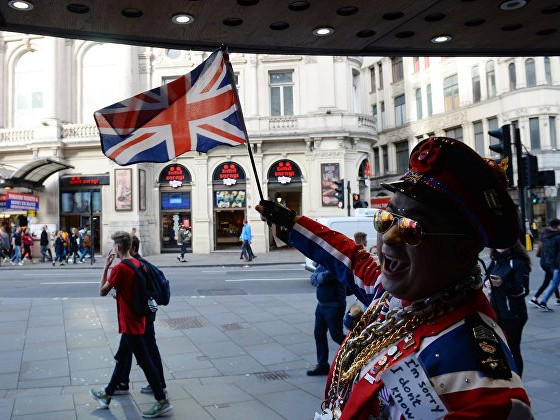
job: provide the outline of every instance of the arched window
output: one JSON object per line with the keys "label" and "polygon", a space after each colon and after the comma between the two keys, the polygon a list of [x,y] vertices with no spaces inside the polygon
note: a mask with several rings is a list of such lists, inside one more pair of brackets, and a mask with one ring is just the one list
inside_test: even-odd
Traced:
{"label": "arched window", "polygon": [[515,63],[510,63],[508,67],[509,81],[509,87],[510,91],[512,91],[516,89],[516,70]]}
{"label": "arched window", "polygon": [[526,83],[527,87],[532,87],[536,86],[536,77],[535,64],[534,59],[530,58],[525,61],[526,79]]}
{"label": "arched window", "polygon": [[480,81],[479,68],[478,66],[474,66],[471,70],[472,85],[473,95],[473,102],[475,103],[480,102],[481,96],[481,90]]}
{"label": "arched window", "polygon": [[486,70],[487,92],[487,97],[490,98],[495,96],[496,94],[496,88],[495,71],[494,62],[489,60],[486,64]]}
{"label": "arched window", "polygon": [[124,99],[124,92],[121,79],[115,76],[118,72],[118,60],[124,56],[126,47],[114,44],[98,44],[89,48],[83,57],[82,64],[82,96],[81,100],[82,108],[81,117],[83,123],[90,123],[94,121],[93,116],[94,111],[110,105],[120,100]]}
{"label": "arched window", "polygon": [[422,103],[422,92],[421,88],[417,88],[415,94],[416,102],[417,120],[421,120],[423,116]]}
{"label": "arched window", "polygon": [[41,119],[45,117],[44,102],[44,94],[43,87],[45,83],[44,68],[44,62],[42,55],[39,51],[35,51],[26,53],[19,58],[15,66],[14,83],[14,126],[20,128],[30,128],[39,124]]}
{"label": "arched window", "polygon": [[546,83],[549,85],[553,84],[552,83],[551,66],[549,57],[544,57],[544,61],[545,73]]}
{"label": "arched window", "polygon": [[432,99],[432,93],[431,84],[428,84],[426,88],[427,102],[427,110],[428,116],[431,116],[433,112]]}

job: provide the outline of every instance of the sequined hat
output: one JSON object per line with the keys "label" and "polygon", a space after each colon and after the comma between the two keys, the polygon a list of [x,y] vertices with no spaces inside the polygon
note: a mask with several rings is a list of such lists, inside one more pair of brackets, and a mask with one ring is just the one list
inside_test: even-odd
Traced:
{"label": "sequined hat", "polygon": [[491,160],[482,158],[471,148],[460,141],[444,137],[434,137],[422,141],[412,151],[409,163],[409,169],[399,181],[381,185],[388,190],[402,193],[424,204],[447,207],[451,204],[469,223],[485,247],[500,248],[509,248],[519,237],[519,224],[517,210],[507,190],[507,179],[505,173],[505,163],[499,164]]}

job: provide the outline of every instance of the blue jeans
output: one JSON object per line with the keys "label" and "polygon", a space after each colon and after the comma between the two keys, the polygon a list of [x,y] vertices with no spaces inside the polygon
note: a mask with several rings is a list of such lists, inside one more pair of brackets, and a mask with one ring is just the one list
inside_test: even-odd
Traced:
{"label": "blue jeans", "polygon": [[556,269],[555,268],[553,275],[553,277],[547,289],[546,290],[541,302],[546,304],[548,300],[552,295],[558,286],[560,282],[560,270]]}
{"label": "blue jeans", "polygon": [[329,354],[327,332],[328,330],[334,342],[341,345],[345,337],[343,330],[343,319],[346,307],[345,302],[341,304],[334,304],[330,305],[318,304],[315,313],[315,320],[314,335],[316,343],[317,357],[317,364],[322,367],[329,366],[328,358]]}
{"label": "blue jeans", "polygon": [[11,259],[12,263],[13,262],[19,263],[21,259],[21,246],[19,245],[15,245],[13,251],[13,255]]}

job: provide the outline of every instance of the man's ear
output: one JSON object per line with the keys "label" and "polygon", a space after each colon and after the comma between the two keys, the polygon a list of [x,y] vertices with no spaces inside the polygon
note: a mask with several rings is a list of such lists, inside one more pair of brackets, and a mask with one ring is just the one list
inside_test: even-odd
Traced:
{"label": "man's ear", "polygon": [[475,260],[478,255],[483,249],[483,247],[478,239],[469,238],[464,240],[459,241],[456,245],[456,260],[457,268],[461,269],[470,269],[470,264],[471,266],[473,260]]}

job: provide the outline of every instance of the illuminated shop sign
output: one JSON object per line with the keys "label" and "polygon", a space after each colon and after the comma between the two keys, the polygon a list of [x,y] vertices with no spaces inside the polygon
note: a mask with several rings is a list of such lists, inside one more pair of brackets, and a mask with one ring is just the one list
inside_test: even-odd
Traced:
{"label": "illuminated shop sign", "polygon": [[10,193],[0,195],[0,207],[7,210],[32,210],[37,211],[39,208],[39,196],[32,194],[20,193],[14,192]]}
{"label": "illuminated shop sign", "polygon": [[87,186],[110,185],[110,175],[92,175],[94,176],[86,175],[75,175],[73,176],[64,176],[60,178],[60,185],[64,187],[71,186]]}
{"label": "illuminated shop sign", "polygon": [[190,173],[187,168],[182,165],[178,164],[173,164],[165,167],[160,173],[158,182],[168,184],[175,188],[179,187],[186,183],[190,183],[192,181]]}
{"label": "illuminated shop sign", "polygon": [[214,172],[213,179],[214,182],[221,183],[224,185],[231,186],[236,184],[237,182],[245,180],[245,174],[242,168],[237,164],[233,162],[227,162],[218,166]]}
{"label": "illuminated shop sign", "polygon": [[298,165],[292,161],[284,159],[276,162],[270,167],[268,174],[268,180],[278,182],[282,184],[287,184],[293,182],[301,182],[301,171]]}

